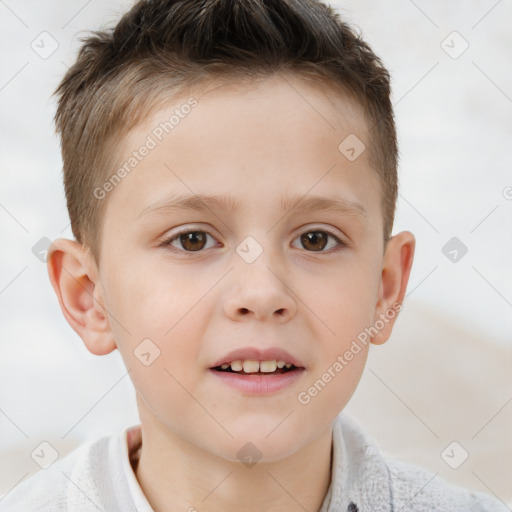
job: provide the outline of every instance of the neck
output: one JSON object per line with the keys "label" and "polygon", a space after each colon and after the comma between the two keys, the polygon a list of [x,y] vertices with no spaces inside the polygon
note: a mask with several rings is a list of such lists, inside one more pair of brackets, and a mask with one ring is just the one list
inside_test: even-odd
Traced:
{"label": "neck", "polygon": [[224,512],[228,510],[243,510],[247,512],[265,511],[270,512],[286,510],[290,512],[319,511],[331,481],[332,447],[332,425],[314,440],[286,458],[273,462],[258,462],[253,465],[247,465],[220,457],[186,441],[158,422],[142,422],[142,446],[140,458],[135,470],[136,477],[153,510],[157,512],[176,510],[191,512]]}

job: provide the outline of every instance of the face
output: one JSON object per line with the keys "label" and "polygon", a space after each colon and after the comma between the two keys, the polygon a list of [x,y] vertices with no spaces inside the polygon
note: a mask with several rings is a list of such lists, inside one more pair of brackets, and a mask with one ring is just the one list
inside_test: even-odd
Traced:
{"label": "face", "polygon": [[[338,147],[352,133],[369,147],[367,130],[360,107],[339,93],[316,90],[296,77],[275,76],[243,88],[230,85],[196,90],[152,114],[125,138],[120,165],[138,152],[129,173],[108,192],[99,269],[102,294],[112,332],[137,391],[141,420],[214,454],[236,462],[240,448],[249,440],[263,453],[261,462],[283,459],[325,432],[353,394],[365,365],[367,345],[314,395],[307,391],[328,371],[362,331],[374,322],[383,258],[383,227],[378,176],[369,166],[367,150],[351,162]],[[258,378],[283,380],[285,386],[264,392],[233,386],[230,379],[255,379],[255,375],[233,376],[210,369],[232,351],[246,348],[264,350],[276,348],[287,352],[303,368],[285,375],[263,375]],[[228,196],[223,205],[200,201],[197,196]],[[339,207],[318,208],[322,203],[313,197],[339,200]],[[190,195],[189,207],[176,207],[178,199]],[[192,95],[198,103],[187,102]]]}

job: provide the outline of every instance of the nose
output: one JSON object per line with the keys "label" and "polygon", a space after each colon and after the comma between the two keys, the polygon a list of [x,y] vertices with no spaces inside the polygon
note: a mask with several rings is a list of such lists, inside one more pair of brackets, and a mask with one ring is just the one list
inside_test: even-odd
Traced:
{"label": "nose", "polygon": [[234,321],[253,320],[284,323],[288,321],[296,315],[297,305],[295,296],[289,284],[285,282],[284,277],[264,263],[259,265],[253,263],[245,269],[243,265],[232,273],[224,306],[225,314]]}

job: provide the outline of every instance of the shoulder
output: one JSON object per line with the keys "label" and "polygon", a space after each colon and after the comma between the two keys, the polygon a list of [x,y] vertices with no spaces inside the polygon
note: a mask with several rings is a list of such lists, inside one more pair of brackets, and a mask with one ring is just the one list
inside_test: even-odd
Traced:
{"label": "shoulder", "polygon": [[473,491],[451,484],[436,474],[422,467],[395,459],[384,455],[375,441],[353,418],[341,413],[336,421],[337,427],[334,431],[335,444],[341,448],[348,462],[345,469],[350,471],[353,484],[349,491],[354,498],[353,502],[363,504],[362,510],[388,510],[391,504],[391,510],[413,512],[510,512],[509,508],[499,499],[482,492]]}
{"label": "shoulder", "polygon": [[411,511],[452,512],[510,512],[509,508],[499,500],[487,494],[463,488],[449,483],[430,471],[419,466],[390,458],[384,458],[389,471],[390,479],[390,489],[394,504],[399,504]]}
{"label": "shoulder", "polygon": [[55,512],[78,510],[83,511],[96,510],[102,503],[95,503],[102,500],[98,490],[101,479],[108,475],[108,453],[117,436],[106,436],[83,444],[61,459],[56,461],[48,469],[40,469],[34,474],[18,484],[0,499],[0,512],[34,512],[38,511]]}

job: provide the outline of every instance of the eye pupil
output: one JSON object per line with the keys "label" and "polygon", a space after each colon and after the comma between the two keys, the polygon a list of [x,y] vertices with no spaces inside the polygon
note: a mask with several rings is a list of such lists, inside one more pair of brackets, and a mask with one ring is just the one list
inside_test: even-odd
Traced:
{"label": "eye pupil", "polygon": [[[193,231],[195,232],[190,232],[180,235],[180,240],[183,246],[186,250],[195,251],[201,250],[205,246],[206,242],[206,237],[205,233],[198,231]],[[199,239],[199,247],[195,246],[195,245]]]}
{"label": "eye pupil", "polygon": [[[313,231],[306,233],[301,236],[301,241],[306,248],[310,248],[314,251],[322,251],[327,244],[327,236],[324,232],[320,231]],[[322,246],[320,247],[314,245],[320,241]]]}
{"label": "eye pupil", "polygon": [[[173,242],[179,240],[181,247],[176,249],[187,252],[201,252],[206,247],[209,234],[207,232],[198,230],[199,231],[187,231],[178,234],[164,243],[163,245],[172,246]],[[314,252],[324,252],[325,247],[328,245],[329,238],[336,240],[338,246],[342,248],[345,244],[339,240],[336,236],[327,231],[316,229],[318,230],[305,231],[300,237],[301,244],[306,250]]]}

